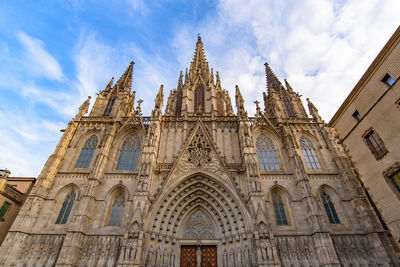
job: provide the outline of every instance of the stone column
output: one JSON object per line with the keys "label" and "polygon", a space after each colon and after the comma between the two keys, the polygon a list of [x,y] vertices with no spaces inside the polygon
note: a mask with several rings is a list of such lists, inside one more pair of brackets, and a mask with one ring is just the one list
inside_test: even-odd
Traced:
{"label": "stone column", "polygon": [[313,237],[316,250],[319,260],[319,264],[322,266],[341,266],[331,238],[325,224],[319,207],[314,196],[312,194],[311,187],[309,183],[309,179],[300,156],[297,151],[288,126],[282,125],[282,130],[285,144],[286,144],[294,169],[294,174],[300,197],[305,207],[308,220],[312,228],[313,233],[312,237]]}

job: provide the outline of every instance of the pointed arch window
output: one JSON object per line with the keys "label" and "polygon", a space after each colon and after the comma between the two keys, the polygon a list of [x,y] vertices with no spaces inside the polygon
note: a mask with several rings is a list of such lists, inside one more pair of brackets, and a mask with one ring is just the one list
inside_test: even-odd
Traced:
{"label": "pointed arch window", "polygon": [[110,226],[119,226],[124,206],[124,195],[121,193],[114,198],[114,204],[113,202],[111,213],[108,224]]}
{"label": "pointed arch window", "polygon": [[115,96],[111,96],[108,101],[107,105],[104,111],[103,116],[109,116],[113,107],[114,103],[116,99],[116,97]]}
{"label": "pointed arch window", "polygon": [[286,96],[283,98],[283,102],[287,113],[289,117],[295,117],[296,115],[295,110],[294,112],[293,106],[290,99],[288,99],[290,98]]}
{"label": "pointed arch window", "polygon": [[324,192],[321,195],[321,199],[330,224],[340,224],[340,220],[339,219],[335,208],[330,196]]}
{"label": "pointed arch window", "polygon": [[222,116],[224,115],[224,107],[223,103],[224,101],[223,96],[221,92],[218,92],[217,95],[217,110],[219,115]]}
{"label": "pointed arch window", "polygon": [[178,90],[177,94],[176,103],[176,107],[175,114],[176,116],[180,116],[181,115],[182,103],[182,90]]}
{"label": "pointed arch window", "polygon": [[257,148],[257,152],[260,168],[262,170],[280,170],[280,167],[276,152],[273,144],[272,140],[264,135],[262,135],[257,138],[256,144]]}
{"label": "pointed arch window", "polygon": [[283,203],[281,195],[277,193],[273,193],[272,199],[276,218],[277,225],[288,225],[288,223],[285,211],[284,203]]}
{"label": "pointed arch window", "polygon": [[317,156],[314,148],[312,143],[309,139],[304,136],[303,135],[300,139],[300,146],[306,163],[309,169],[321,169],[321,165]]}
{"label": "pointed arch window", "polygon": [[136,135],[132,135],[125,140],[122,146],[116,170],[135,170],[136,168],[140,150],[140,140],[138,136]]}
{"label": "pointed arch window", "polygon": [[194,111],[197,112],[204,112],[204,91],[203,87],[199,86],[197,87],[196,88],[194,94]]}
{"label": "pointed arch window", "polygon": [[87,139],[83,147],[77,162],[75,168],[87,168],[91,165],[90,164],[93,154],[98,142],[96,135],[93,135]]}
{"label": "pointed arch window", "polygon": [[76,196],[75,192],[70,192],[66,197],[63,203],[60,211],[56,221],[55,223],[58,224],[66,224],[67,221],[74,203]]}

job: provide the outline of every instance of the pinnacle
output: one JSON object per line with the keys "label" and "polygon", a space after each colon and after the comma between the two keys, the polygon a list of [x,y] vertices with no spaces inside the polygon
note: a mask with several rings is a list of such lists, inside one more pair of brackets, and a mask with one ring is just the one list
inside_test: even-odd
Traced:
{"label": "pinnacle", "polygon": [[267,62],[265,63],[266,73],[267,84],[268,94],[269,92],[274,90],[277,91],[281,89],[282,85],[270,67]]}
{"label": "pinnacle", "polygon": [[131,61],[130,64],[123,74],[117,82],[117,85],[119,85],[119,90],[124,91],[127,87],[129,92],[131,89],[132,79],[133,67],[134,63],[135,62]]}
{"label": "pinnacle", "polygon": [[293,92],[293,89],[289,83],[286,79],[284,79],[285,83],[285,85],[288,91]]}
{"label": "pinnacle", "polygon": [[194,74],[200,73],[207,74],[209,77],[209,73],[208,62],[207,62],[203,47],[203,43],[202,43],[200,35],[198,35],[198,39],[196,45],[196,47],[193,59],[191,63],[190,71],[189,71],[191,75],[196,75]]}

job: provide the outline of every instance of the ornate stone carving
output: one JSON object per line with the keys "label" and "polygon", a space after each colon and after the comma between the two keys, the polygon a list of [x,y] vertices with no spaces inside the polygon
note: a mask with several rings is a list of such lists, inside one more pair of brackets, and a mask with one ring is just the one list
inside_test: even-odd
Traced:
{"label": "ornate stone carving", "polygon": [[194,163],[199,166],[206,162],[210,162],[211,160],[210,156],[211,146],[208,141],[206,137],[204,132],[199,128],[197,131],[188,147],[189,155],[188,161]]}
{"label": "ornate stone carving", "polygon": [[186,222],[183,237],[187,239],[209,239],[214,238],[214,230],[212,226],[212,224],[205,214],[200,210],[194,212]]}

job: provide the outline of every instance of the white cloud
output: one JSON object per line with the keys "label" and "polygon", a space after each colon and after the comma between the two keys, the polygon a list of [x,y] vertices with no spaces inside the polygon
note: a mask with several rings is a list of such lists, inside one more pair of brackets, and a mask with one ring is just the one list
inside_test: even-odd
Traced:
{"label": "white cloud", "polygon": [[146,15],[148,13],[148,9],[144,1],[142,0],[126,0],[130,7],[135,11],[137,11],[143,15]]}
{"label": "white cloud", "polygon": [[[69,118],[75,115],[80,104],[90,95],[95,98],[95,93],[104,88],[113,75],[117,81],[132,59],[136,62],[134,69],[133,88],[137,92],[136,99],[142,98],[144,115],[149,115],[160,83],[165,85],[164,94],[168,98],[169,90],[176,87],[179,70],[189,66],[194,52],[197,32],[201,33],[210,67],[214,67],[214,73],[219,69],[223,87],[229,90],[234,105],[234,86],[238,84],[246,101],[246,107],[251,115],[255,112],[254,100],[261,100],[265,85],[264,62],[268,61],[280,79],[287,78],[294,89],[313,101],[327,122],[353,87],[399,24],[400,18],[397,13],[400,8],[400,2],[396,0],[345,0],[337,2],[329,0],[282,1],[266,0],[220,0],[214,13],[198,25],[182,24],[177,28],[171,41],[161,46],[171,46],[169,57],[175,57],[178,62],[169,62],[160,51],[160,43],[144,50],[134,43],[107,43],[93,32],[83,32],[72,52],[76,76],[67,82],[59,63],[45,48],[45,43],[21,31],[17,36],[24,48],[24,59],[20,59],[30,71],[21,71],[15,62],[7,61],[6,57],[13,53],[14,47],[0,42],[1,58],[7,68],[0,68],[0,88],[17,92],[26,98],[28,103],[45,103],[56,116]],[[45,120],[27,108],[0,112],[0,121],[5,127],[0,127],[0,134],[6,142],[0,143],[0,162],[13,171],[13,175],[38,175],[46,159],[50,155],[61,135],[58,129],[65,128],[67,122]],[[150,11],[143,0],[127,0],[133,12],[144,14]],[[41,86],[31,76],[31,72],[36,77],[43,77],[59,82],[60,90]]]}
{"label": "white cloud", "polygon": [[45,161],[53,151],[57,142],[61,136],[60,132],[57,133],[52,130],[48,130],[49,124],[44,121],[42,122],[26,108],[22,108],[22,110],[3,110],[0,114],[0,120],[4,127],[0,127],[0,132],[3,142],[0,142],[0,156],[1,168],[6,168],[11,170],[13,176],[37,176],[44,165]]}
{"label": "white cloud", "polygon": [[238,83],[246,100],[250,115],[254,109],[253,100],[261,98],[261,90],[265,90],[265,83],[263,63],[268,61],[279,78],[287,78],[296,91],[312,100],[320,111],[323,118],[328,121],[363,74],[399,24],[400,20],[398,13],[400,9],[400,2],[395,0],[375,0],[367,1],[357,0],[337,1],[329,0],[281,1],[251,0],[247,1],[231,0],[221,0],[218,5],[217,16],[206,18],[202,24],[195,26],[182,26],[174,41],[181,42],[176,46],[186,48],[196,40],[187,33],[196,32],[204,32],[205,49],[211,66],[217,66],[221,72],[222,84],[230,89],[231,97],[234,97],[232,85]]}
{"label": "white cloud", "polygon": [[34,73],[39,76],[42,76],[51,79],[59,81],[63,81],[65,79],[63,75],[61,66],[58,62],[49,52],[44,49],[44,43],[40,40],[35,38],[28,35],[24,32],[20,32],[16,35],[18,39],[25,48],[25,58],[23,60],[28,68]]}

